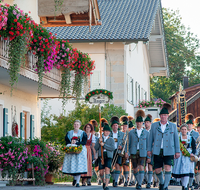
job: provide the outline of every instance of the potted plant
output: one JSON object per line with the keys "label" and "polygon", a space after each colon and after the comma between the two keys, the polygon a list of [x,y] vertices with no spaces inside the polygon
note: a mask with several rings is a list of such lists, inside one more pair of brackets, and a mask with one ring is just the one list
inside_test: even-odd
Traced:
{"label": "potted plant", "polygon": [[53,144],[49,143],[48,142],[47,146],[49,154],[48,155],[48,172],[45,177],[45,179],[46,183],[53,184],[52,180],[53,178],[53,174],[57,173],[59,169],[62,165],[64,157],[64,153],[62,152],[60,152],[60,146],[58,145]]}

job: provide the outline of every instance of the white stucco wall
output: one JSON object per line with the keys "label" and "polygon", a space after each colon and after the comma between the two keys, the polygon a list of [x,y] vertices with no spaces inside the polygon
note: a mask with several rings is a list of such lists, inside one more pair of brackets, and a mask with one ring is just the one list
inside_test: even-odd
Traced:
{"label": "white stucco wall", "polygon": [[[16,121],[18,124],[19,133],[18,138],[20,135],[20,112],[24,111],[28,113],[27,118],[28,118],[27,123],[28,121],[27,130],[27,138],[31,137],[30,136],[30,115],[34,115],[35,129],[35,137],[41,138],[40,121],[41,114],[40,111],[40,100],[37,100],[37,97],[33,95],[25,93],[21,91],[15,89],[14,88],[12,98],[10,95],[10,87],[0,84],[0,94],[0,107],[1,111],[3,107],[8,109],[8,123],[9,121],[8,127],[8,131],[9,135],[12,135],[11,129],[12,125],[12,113],[11,108],[13,105],[13,108],[16,107]],[[0,117],[0,136],[3,136],[3,119],[4,118]],[[14,112],[13,110],[13,114],[14,116]]]}
{"label": "white stucco wall", "polygon": [[[151,99],[150,98],[150,86],[149,67],[149,60],[147,55],[145,46],[147,45],[142,42],[138,42],[137,44],[133,43],[129,45],[125,45],[124,47],[125,55],[125,63],[126,67],[125,74],[126,79],[125,80],[125,84],[127,87],[127,74],[131,77],[133,78],[133,104],[135,105],[130,104],[126,99],[125,103],[127,112],[132,115],[134,116],[134,109],[138,104],[138,100],[136,100],[136,88],[135,90],[136,81],[140,86],[140,101],[144,99],[144,93],[146,90],[147,94],[147,100]],[[126,88],[124,93],[125,93],[127,99],[127,90]],[[143,88],[143,98],[141,94]]]}
{"label": "white stucco wall", "polygon": [[[35,22],[39,24],[40,22],[40,18],[38,16],[38,0],[4,0],[4,3],[7,3],[11,5],[16,4],[17,4],[17,5],[20,9],[24,11],[24,13],[29,13],[29,14]],[[31,13],[28,12],[30,11]]]}
{"label": "white stucco wall", "polygon": [[[100,71],[101,75],[100,80],[100,88],[105,88],[112,91],[114,96],[114,101],[111,102],[117,105],[121,105],[129,114],[134,116],[134,106],[136,106],[138,102],[135,96],[135,81],[140,85],[140,89],[143,89],[143,92],[147,92],[147,99],[149,100],[150,95],[149,72],[149,62],[145,46],[142,41],[136,44],[125,45],[124,43],[118,42],[111,43],[109,42],[105,43],[103,42],[99,43],[95,42],[93,43],[72,43],[73,47],[76,48],[85,53],[89,53],[90,57],[95,61],[95,71]],[[134,104],[130,104],[127,100],[127,74],[133,78],[134,84],[134,90],[133,94],[134,100]],[[54,112],[56,115],[62,113],[62,102],[55,99],[49,101],[49,105],[52,106],[52,113]],[[74,109],[74,104],[71,100],[66,107],[66,113],[69,111]],[[142,90],[140,90],[140,95],[142,92]],[[140,101],[142,98],[140,96]]]}

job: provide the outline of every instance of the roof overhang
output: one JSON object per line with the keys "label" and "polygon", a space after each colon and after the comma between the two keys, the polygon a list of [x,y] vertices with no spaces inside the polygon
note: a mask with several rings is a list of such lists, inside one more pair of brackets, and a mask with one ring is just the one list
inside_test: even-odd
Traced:
{"label": "roof overhang", "polygon": [[168,64],[167,51],[165,42],[164,27],[162,13],[161,4],[158,8],[158,10],[155,18],[154,23],[149,40],[148,44],[148,48],[150,60],[150,68],[149,70],[150,76],[164,76],[169,77],[169,69]]}
{"label": "roof overhang", "polygon": [[38,0],[38,15],[40,18],[40,22],[42,26],[47,27],[68,26],[82,26],[101,25],[100,19],[100,14],[97,0],[73,0],[73,4],[71,1],[67,0],[63,0],[63,2],[60,9],[58,6],[56,11],[55,8],[55,0]]}

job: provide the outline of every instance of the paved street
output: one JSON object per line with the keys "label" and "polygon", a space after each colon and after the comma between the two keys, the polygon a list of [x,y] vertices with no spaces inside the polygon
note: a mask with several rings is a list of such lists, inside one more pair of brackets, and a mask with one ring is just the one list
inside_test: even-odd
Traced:
{"label": "paved street", "polygon": [[[71,183],[56,183],[58,184],[43,186],[20,186],[8,187],[10,186],[4,187],[0,187],[1,190],[39,190],[37,189],[45,190],[54,189],[65,190],[63,189],[72,190],[78,189],[83,190],[91,190],[89,189],[94,190],[92,189],[98,190],[102,190],[102,186],[98,186],[98,185],[94,183],[93,182],[91,187],[85,186],[87,187],[82,187],[78,188],[74,187],[71,186]],[[111,190],[126,190],[135,189],[135,186],[131,187],[126,187],[120,186],[116,188],[110,187],[108,188]],[[169,186],[169,190],[181,190],[181,187],[175,186]],[[158,190],[158,188],[151,188],[151,190]],[[145,186],[143,186],[143,189],[145,189]]]}

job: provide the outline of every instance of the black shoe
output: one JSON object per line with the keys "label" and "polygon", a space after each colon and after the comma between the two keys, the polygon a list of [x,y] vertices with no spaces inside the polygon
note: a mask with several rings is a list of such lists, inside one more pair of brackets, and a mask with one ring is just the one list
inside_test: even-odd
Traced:
{"label": "black shoe", "polygon": [[118,187],[117,182],[115,182],[114,185],[114,187]]}
{"label": "black shoe", "polygon": [[76,187],[80,187],[78,182],[76,185]]}
{"label": "black shoe", "polygon": [[198,185],[199,184],[195,183],[194,189],[198,189]]}
{"label": "black shoe", "polygon": [[103,190],[105,187],[105,183],[103,183]]}
{"label": "black shoe", "polygon": [[164,184],[159,184],[159,190],[164,190]]}
{"label": "black shoe", "polygon": [[139,185],[139,184],[137,182],[136,187],[137,190]]}
{"label": "black shoe", "polygon": [[113,188],[115,184],[115,180],[113,180]]}
{"label": "black shoe", "polygon": [[165,187],[164,190],[168,190],[168,187]]}
{"label": "black shoe", "polygon": [[104,190],[109,190],[109,188],[107,187],[105,187]]}
{"label": "black shoe", "polygon": [[88,181],[87,186],[91,186],[91,183],[89,182]]}
{"label": "black shoe", "polygon": [[135,188],[138,189],[142,189],[141,185],[137,184],[139,185]]}
{"label": "black shoe", "polygon": [[86,186],[86,184],[84,183],[82,183],[82,186]]}
{"label": "black shoe", "polygon": [[75,186],[76,184],[76,180],[73,180],[73,181],[72,185]]}
{"label": "black shoe", "polygon": [[127,187],[128,186],[128,182],[127,181],[124,183],[124,187]]}
{"label": "black shoe", "polygon": [[99,180],[98,183],[98,185],[101,185],[101,180]]}
{"label": "black shoe", "polygon": [[151,183],[148,183],[146,186],[147,189],[150,189],[151,187]]}
{"label": "black shoe", "polygon": [[153,185],[153,187],[157,187],[157,182],[154,182]]}
{"label": "black shoe", "polygon": [[119,181],[118,185],[120,185],[124,183],[124,178],[121,178]]}
{"label": "black shoe", "polygon": [[127,186],[133,186],[133,181],[129,182],[129,185]]}

